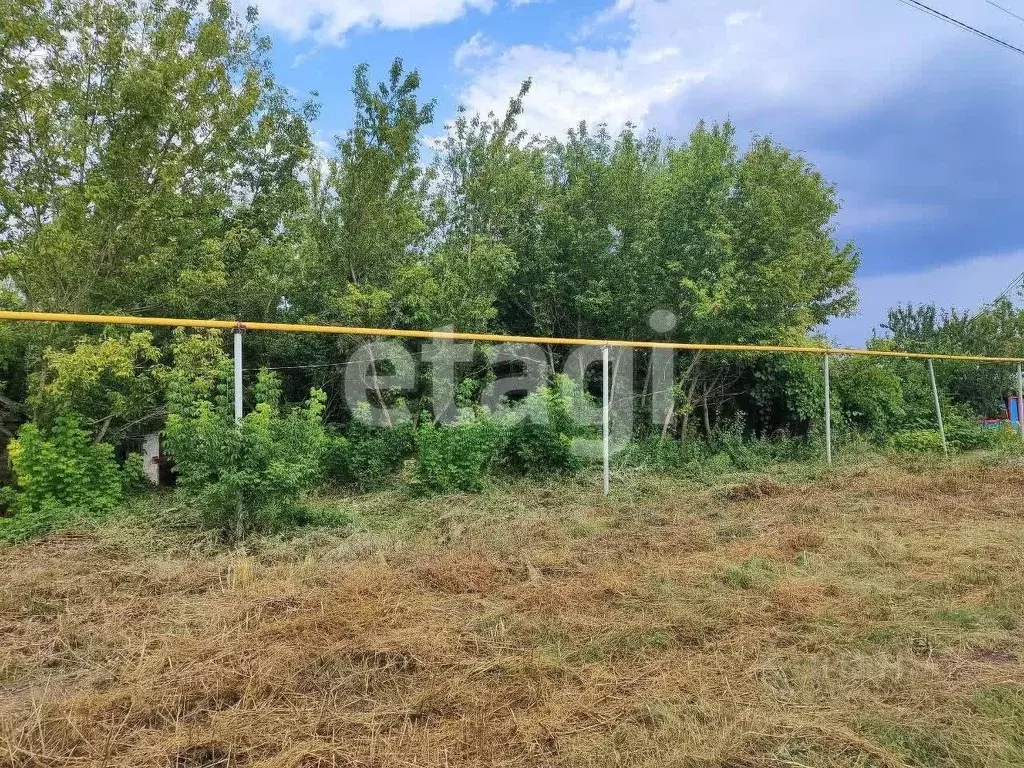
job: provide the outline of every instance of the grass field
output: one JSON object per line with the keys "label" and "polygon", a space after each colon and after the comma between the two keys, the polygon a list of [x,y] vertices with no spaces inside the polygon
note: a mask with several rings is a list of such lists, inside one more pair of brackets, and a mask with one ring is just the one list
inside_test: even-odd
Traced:
{"label": "grass field", "polygon": [[593,482],[507,486],[479,495],[415,501],[398,492],[320,501],[354,520],[343,532],[310,529],[297,538],[253,540],[247,553],[222,551],[188,529],[169,535],[132,516],[90,530],[0,550],[0,764],[16,766],[797,766],[1024,766],[1024,529],[1022,468],[1002,460],[975,459],[925,465],[884,463],[802,475],[746,477],[716,489],[651,474],[616,479],[611,497],[603,499]]}

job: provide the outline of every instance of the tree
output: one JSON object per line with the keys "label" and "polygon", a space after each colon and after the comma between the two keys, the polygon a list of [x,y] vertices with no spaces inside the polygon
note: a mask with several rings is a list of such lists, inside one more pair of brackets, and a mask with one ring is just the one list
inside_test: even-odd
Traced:
{"label": "tree", "polygon": [[153,344],[153,335],[147,331],[121,336],[115,334],[101,339],[81,338],[71,350],[45,349],[42,369],[32,377],[29,401],[35,423],[50,427],[61,415],[73,413],[84,419],[97,442],[107,439],[114,443],[127,436],[158,428],[163,412],[163,390],[166,368],[160,363],[161,353]]}
{"label": "tree", "polygon": [[298,303],[307,312],[315,312],[321,319],[368,325],[400,325],[403,319],[401,297],[393,294],[395,278],[414,261],[426,238],[425,205],[428,179],[419,165],[420,130],[433,120],[434,102],[419,103],[420,76],[415,70],[406,73],[401,59],[394,59],[387,81],[372,89],[365,64],[355,68],[355,126],[337,142],[338,157],[329,159],[324,167],[315,168],[311,177],[311,202],[305,225],[304,250],[305,290]]}
{"label": "tree", "polygon": [[223,354],[218,334],[188,336],[177,332],[174,347],[174,364],[169,377],[167,423],[164,431],[166,448],[175,461],[179,492],[198,505],[206,520],[229,540],[239,541],[251,532],[272,530],[300,517],[302,496],[320,477],[327,440],[322,421],[325,394],[313,389],[305,406],[284,408],[280,381],[273,372],[260,371],[253,392],[255,407],[242,419],[236,422],[231,407],[232,374],[230,360]]}
{"label": "tree", "polygon": [[686,146],[669,151],[666,197],[661,213],[661,239],[664,250],[663,268],[658,275],[666,305],[678,311],[681,340],[707,342],[762,343],[803,336],[829,318],[850,314],[857,304],[852,280],[860,259],[854,245],[835,242],[832,221],[838,210],[834,188],[802,159],[764,138],[755,140],[747,154],[739,158],[731,124],[709,128],[699,124]]}
{"label": "tree", "polygon": [[[887,335],[870,341],[872,348],[938,354],[977,355],[996,357],[1024,357],[1024,311],[1018,310],[1008,298],[1004,298],[974,314],[942,309],[930,304],[897,306],[889,311],[887,323],[883,327]],[[999,416],[1004,406],[1004,397],[1017,389],[1015,366],[997,366],[979,363],[946,363],[940,360],[934,364],[938,387],[955,402],[967,406],[972,412],[991,417]],[[930,384],[927,380],[923,360],[891,360],[888,364],[903,380],[908,399],[914,406],[912,412],[926,412],[931,398]]]}
{"label": "tree", "polygon": [[2,266],[30,309],[215,314],[274,310],[280,300],[280,272],[289,262],[274,251],[281,219],[302,195],[297,172],[310,151],[306,115],[295,112],[271,75],[253,14],[243,22],[234,17],[226,0],[163,2],[156,0],[56,0],[27,3],[1,20],[5,94],[1,141],[0,214],[6,223],[0,243]]}

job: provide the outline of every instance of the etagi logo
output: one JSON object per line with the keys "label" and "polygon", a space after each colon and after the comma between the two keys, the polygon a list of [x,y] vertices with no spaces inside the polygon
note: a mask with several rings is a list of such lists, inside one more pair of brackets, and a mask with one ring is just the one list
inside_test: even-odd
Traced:
{"label": "etagi logo", "polygon": [[[652,423],[659,428],[670,419],[675,407],[674,385],[677,353],[671,349],[652,349],[649,363],[638,395],[634,364],[635,349],[619,345],[607,347],[598,343],[577,344],[557,359],[553,349],[538,344],[509,342],[482,347],[490,375],[479,396],[479,405],[488,413],[514,422],[526,417],[546,423],[546,409],[529,409],[515,405],[516,401],[547,386],[562,387],[568,392],[584,392],[595,376],[587,376],[596,367],[599,382],[603,376],[603,360],[606,348],[609,362],[607,383],[601,380],[602,392],[607,392],[607,403],[589,398],[573,398],[572,417],[582,425],[601,426],[606,405],[610,424],[610,452],[615,453],[625,446],[633,432],[637,400],[650,397]],[[418,360],[400,341],[367,341],[358,346],[345,368],[344,392],[347,406],[357,419],[374,426],[390,426],[412,419],[405,396],[415,391],[418,383],[428,380],[431,397],[431,414],[438,423],[450,424],[469,417],[467,410],[457,407],[458,369],[475,361],[476,342],[439,338],[423,344]],[[651,313],[647,324],[659,336],[673,332],[678,321],[672,312],[660,309]],[[592,459],[601,456],[602,440],[575,439],[572,450]],[[438,333],[453,333],[452,327],[436,329]]]}

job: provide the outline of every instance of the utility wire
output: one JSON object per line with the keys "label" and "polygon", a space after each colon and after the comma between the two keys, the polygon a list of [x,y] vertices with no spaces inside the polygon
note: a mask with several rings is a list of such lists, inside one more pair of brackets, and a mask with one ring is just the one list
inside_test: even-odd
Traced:
{"label": "utility wire", "polygon": [[1000,294],[992,301],[982,306],[982,310],[987,308],[993,306],[1001,300],[1008,297],[1011,291],[1020,285],[1024,280],[1024,271],[1016,276],[1012,282],[1008,284]]}
{"label": "utility wire", "polygon": [[986,0],[987,4],[988,4],[1019,20],[1024,22],[1024,16],[1019,15],[1011,10],[997,3],[992,0]]}
{"label": "utility wire", "polygon": [[947,22],[1020,55],[1024,56],[1024,49],[1020,48],[942,12],[917,0],[898,0],[903,4],[939,19]]}
{"label": "utility wire", "polygon": [[345,362],[286,366],[275,366],[277,367],[264,366],[248,368],[243,368],[243,371],[249,372],[262,370],[271,371],[286,370],[309,369],[321,368],[344,367],[361,361],[349,361]]}

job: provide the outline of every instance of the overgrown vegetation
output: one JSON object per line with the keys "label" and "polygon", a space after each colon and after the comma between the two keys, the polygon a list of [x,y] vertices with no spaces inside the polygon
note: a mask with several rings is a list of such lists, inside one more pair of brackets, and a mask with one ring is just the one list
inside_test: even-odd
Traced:
{"label": "overgrown vegetation", "polygon": [[134,462],[128,462],[123,470],[118,467],[111,444],[93,442],[89,433],[74,415],[58,416],[52,426],[44,431],[31,422],[19,429],[18,438],[9,442],[8,451],[18,485],[13,489],[5,488],[5,501],[13,513],[8,519],[0,519],[0,540],[16,540],[59,527],[73,521],[80,516],[96,516],[113,509],[121,499],[124,488],[131,485],[138,469]]}
{"label": "overgrown vegetation", "polygon": [[[920,359],[833,358],[831,425],[824,424],[822,363],[817,356],[684,353],[659,369],[657,354],[614,351],[612,397],[636,417],[614,421],[613,492],[605,498],[595,477],[595,367],[556,343],[540,349],[545,376],[492,402],[486,393],[517,368],[498,346],[424,346],[397,361],[370,358],[369,401],[355,407],[345,395],[357,340],[343,335],[246,334],[242,390],[236,392],[226,334],[8,322],[0,327],[0,437],[8,459],[0,494],[0,756],[14,768],[59,764],[119,766],[311,765],[973,767],[1024,765],[1020,499],[1022,439],[1005,424],[983,429],[983,417],[1001,417],[1015,382],[1010,366],[935,363],[950,459],[936,428],[930,381]],[[254,11],[240,18],[227,0],[18,0],[0,10],[0,308],[21,310],[196,317],[611,339],[826,346],[821,328],[854,309],[858,247],[836,239],[837,190],[804,157],[763,136],[741,147],[731,123],[698,123],[685,140],[582,124],[562,136],[528,136],[519,125],[529,81],[498,116],[459,113],[441,129],[416,73],[397,58],[378,86],[366,64],[355,68],[353,124],[324,152],[313,141],[317,103],[298,104],[276,80]],[[1005,299],[970,316],[929,307],[896,307],[874,349],[1024,357],[1024,314]],[[138,441],[159,431],[177,487],[145,493]],[[823,464],[825,426],[833,432],[836,466]],[[453,370],[449,384],[426,373],[430,361]],[[377,375],[409,383],[380,389]]]}
{"label": "overgrown vegetation", "polygon": [[175,462],[179,491],[205,513],[211,525],[237,541],[252,531],[271,531],[299,520],[302,496],[319,480],[327,437],[323,427],[324,393],[314,389],[306,406],[283,408],[280,379],[272,372],[260,371],[253,389],[254,403],[252,410],[236,423],[233,411],[233,373],[230,360],[221,352],[216,334],[204,338],[179,339],[168,389],[168,417],[164,432],[166,448]]}
{"label": "overgrown vegetation", "polygon": [[[518,125],[530,84],[526,82],[500,115],[457,114],[442,130],[416,72],[397,59],[376,87],[366,65],[355,68],[353,125],[323,152],[312,141],[317,104],[297,104],[276,81],[254,12],[239,18],[225,0],[162,2],[114,0],[27,1],[0,15],[0,306],[17,309],[296,321],[405,329],[437,327],[546,336],[823,345],[821,324],[854,310],[858,248],[836,238],[837,191],[806,159],[764,136],[740,147],[732,125],[700,122],[685,140],[582,124],[560,137],[529,136]],[[6,324],[0,329],[0,426],[24,446],[57,445],[74,428],[78,444],[56,449],[62,469],[49,469],[49,453],[12,444],[13,475],[3,497],[22,521],[35,514],[43,531],[59,507],[87,515],[115,504],[112,457],[129,455],[143,435],[161,430],[177,469],[182,503],[201,506],[207,524],[229,540],[305,520],[304,499],[324,481],[366,491],[400,487],[419,493],[479,492],[495,477],[573,475],[585,470],[595,425],[580,417],[597,388],[595,371],[555,344],[542,351],[549,371],[537,390],[509,394],[510,411],[484,405],[487,387],[509,370],[490,346],[462,355],[432,352],[455,372],[453,393],[423,374],[427,350],[395,370],[413,383],[403,391],[372,391],[373,406],[400,406],[408,418],[369,421],[346,405],[345,378],[356,342],[345,336],[250,334],[246,336],[245,419],[234,422],[224,337],[104,327]],[[662,374],[646,352],[624,368],[635,419],[618,462],[619,467],[657,466],[694,475],[821,457],[823,383],[819,358],[680,353]],[[938,451],[929,381],[919,360],[835,359],[832,392],[837,452],[862,446],[917,454]],[[1024,315],[1005,300],[972,316],[913,306],[894,310],[879,349],[1024,356]],[[1014,382],[1010,369],[938,362],[936,369],[952,450],[1015,450],[999,430],[982,431],[978,419],[999,416]],[[429,161],[419,154],[425,137],[441,131]],[[71,490],[68,478],[87,476],[85,487]],[[554,372],[574,373],[575,387]]]}

